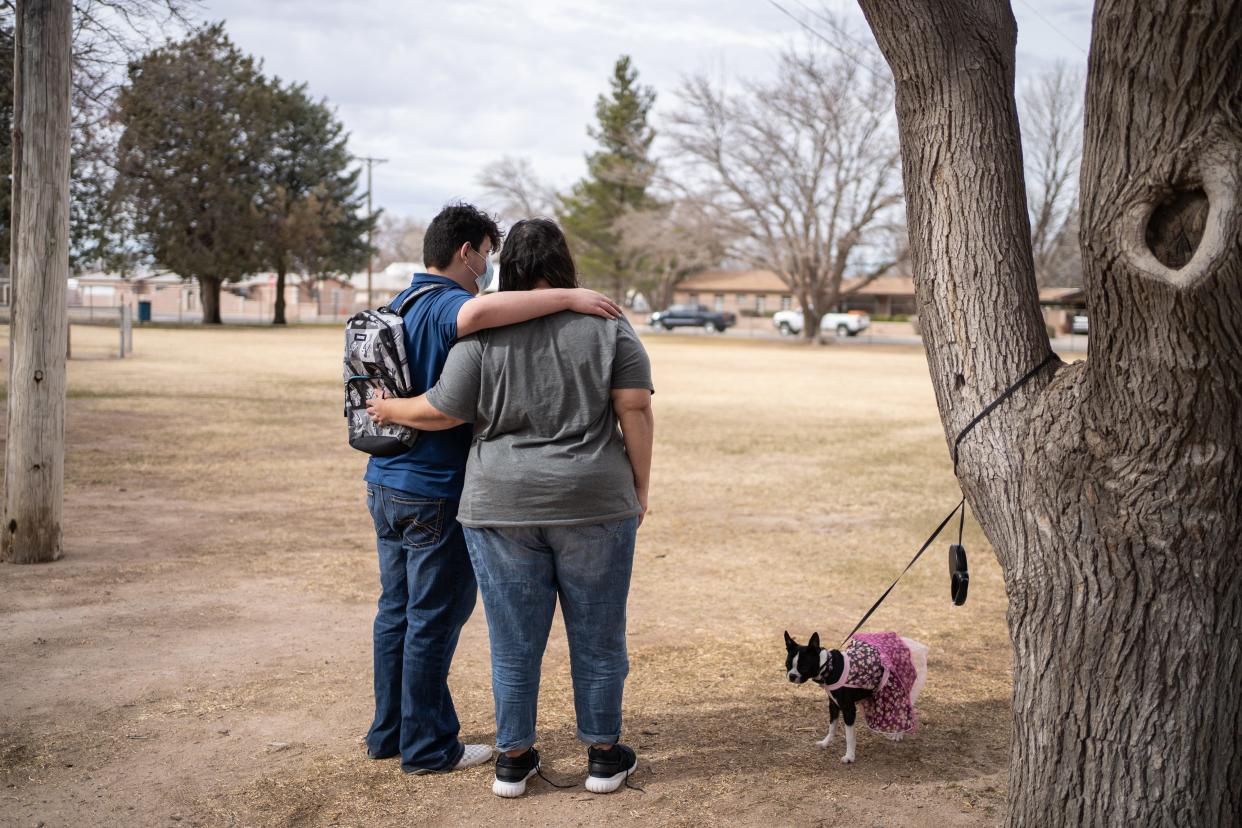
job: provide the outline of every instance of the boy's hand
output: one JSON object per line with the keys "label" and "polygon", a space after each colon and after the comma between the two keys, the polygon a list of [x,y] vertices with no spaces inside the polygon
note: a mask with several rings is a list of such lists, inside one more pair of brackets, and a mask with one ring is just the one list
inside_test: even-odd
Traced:
{"label": "boy's hand", "polygon": [[623,312],[620,306],[606,296],[593,290],[585,288],[578,288],[571,291],[569,306],[569,310],[579,313],[599,316],[604,318],[613,319],[623,316]]}

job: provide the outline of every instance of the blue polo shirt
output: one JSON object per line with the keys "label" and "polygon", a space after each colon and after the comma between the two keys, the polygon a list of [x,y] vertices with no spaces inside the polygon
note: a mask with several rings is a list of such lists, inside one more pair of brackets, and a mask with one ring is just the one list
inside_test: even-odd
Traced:
{"label": "blue polo shirt", "polygon": [[[467,424],[447,430],[431,432],[420,432],[413,448],[402,454],[389,457],[371,457],[364,479],[369,482],[427,498],[459,499],[462,491],[467,458],[472,439],[473,425]],[[450,350],[457,339],[457,317],[462,305],[474,297],[450,279],[425,273],[415,273],[409,288],[394,299],[390,306],[398,305],[410,291],[429,284],[442,284],[446,287],[420,296],[404,316],[407,356],[414,393],[421,394],[433,387],[438,380]]]}

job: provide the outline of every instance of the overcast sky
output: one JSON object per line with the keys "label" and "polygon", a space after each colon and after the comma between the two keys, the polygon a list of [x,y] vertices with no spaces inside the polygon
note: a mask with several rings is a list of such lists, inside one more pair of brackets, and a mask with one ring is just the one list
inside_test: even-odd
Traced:
{"label": "overcast sky", "polygon": [[[518,3],[495,0],[370,0],[358,3],[335,0],[203,0],[200,18],[225,21],[230,36],[245,50],[263,59],[267,73],[307,83],[312,93],[327,98],[349,130],[353,153],[387,158],[389,163],[375,168],[374,200],[390,213],[429,219],[443,203],[455,198],[483,201],[477,180],[482,167],[503,155],[528,156],[541,178],[563,188],[585,172],[584,155],[592,146],[586,132],[596,96],[604,90],[618,55],[631,54],[643,82],[656,88],[655,128],[675,103],[675,91],[685,75],[703,72],[722,80],[769,75],[780,47],[800,35],[798,26],[766,0],[530,0]],[[1090,2],[1013,0],[1018,24],[1018,78],[1060,60],[1084,66],[1090,31]],[[855,2],[829,0],[823,6],[850,19],[859,38],[871,38]],[[814,19],[799,0],[781,0],[781,5],[813,23]]]}

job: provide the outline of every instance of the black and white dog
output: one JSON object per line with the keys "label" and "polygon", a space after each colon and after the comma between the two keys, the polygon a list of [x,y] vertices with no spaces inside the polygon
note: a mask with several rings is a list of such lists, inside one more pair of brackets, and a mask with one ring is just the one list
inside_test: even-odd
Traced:
{"label": "black and white dog", "polygon": [[[849,656],[836,649],[821,648],[817,631],[804,646],[800,646],[786,631],[785,640],[787,650],[786,671],[789,682],[800,684],[809,680],[824,687],[828,694],[829,724],[826,736],[815,745],[826,750],[834,738],[839,714],[845,721],[846,750],[841,762],[854,763],[856,746],[854,727],[858,703],[870,701],[877,692],[883,693],[889,677],[886,669],[880,682],[850,680],[851,662]],[[902,695],[907,698],[911,710],[926,681],[928,646],[911,639],[899,637],[900,641],[908,649],[915,676],[912,684],[907,685]],[[904,735],[903,731],[882,732],[889,740],[900,741]],[[852,638],[848,649],[853,650],[856,641]],[[875,728],[869,712],[869,724]],[[913,727],[912,717],[909,726]]]}

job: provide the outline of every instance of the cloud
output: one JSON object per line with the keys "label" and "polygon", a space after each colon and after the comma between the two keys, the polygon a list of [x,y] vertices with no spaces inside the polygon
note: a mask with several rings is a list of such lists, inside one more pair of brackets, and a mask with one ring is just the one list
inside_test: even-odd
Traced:
{"label": "cloud", "polygon": [[[452,197],[479,198],[477,178],[484,166],[503,155],[528,156],[541,177],[564,188],[585,172],[584,156],[592,147],[585,129],[593,121],[595,97],[605,91],[616,57],[631,54],[643,82],[657,89],[656,124],[675,104],[675,91],[683,77],[695,71],[738,79],[762,77],[772,71],[779,47],[800,35],[798,27],[769,4],[752,0],[594,0],[590,4],[565,0],[527,0],[519,5],[505,0],[371,0],[365,4],[329,0],[205,0],[201,15],[204,20],[224,19],[230,36],[244,49],[264,60],[266,71],[292,81],[305,81],[313,94],[327,98],[351,133],[352,151],[390,159],[375,170],[374,201],[391,212],[427,218]],[[870,39],[855,3],[835,0],[827,6],[851,20],[860,39]],[[1067,13],[1056,17],[1057,26],[1078,35],[1082,27]],[[1070,49],[1048,51],[1041,38],[1029,51],[1043,55]],[[1020,28],[1020,47],[1027,28],[1038,30],[1037,17]]]}

